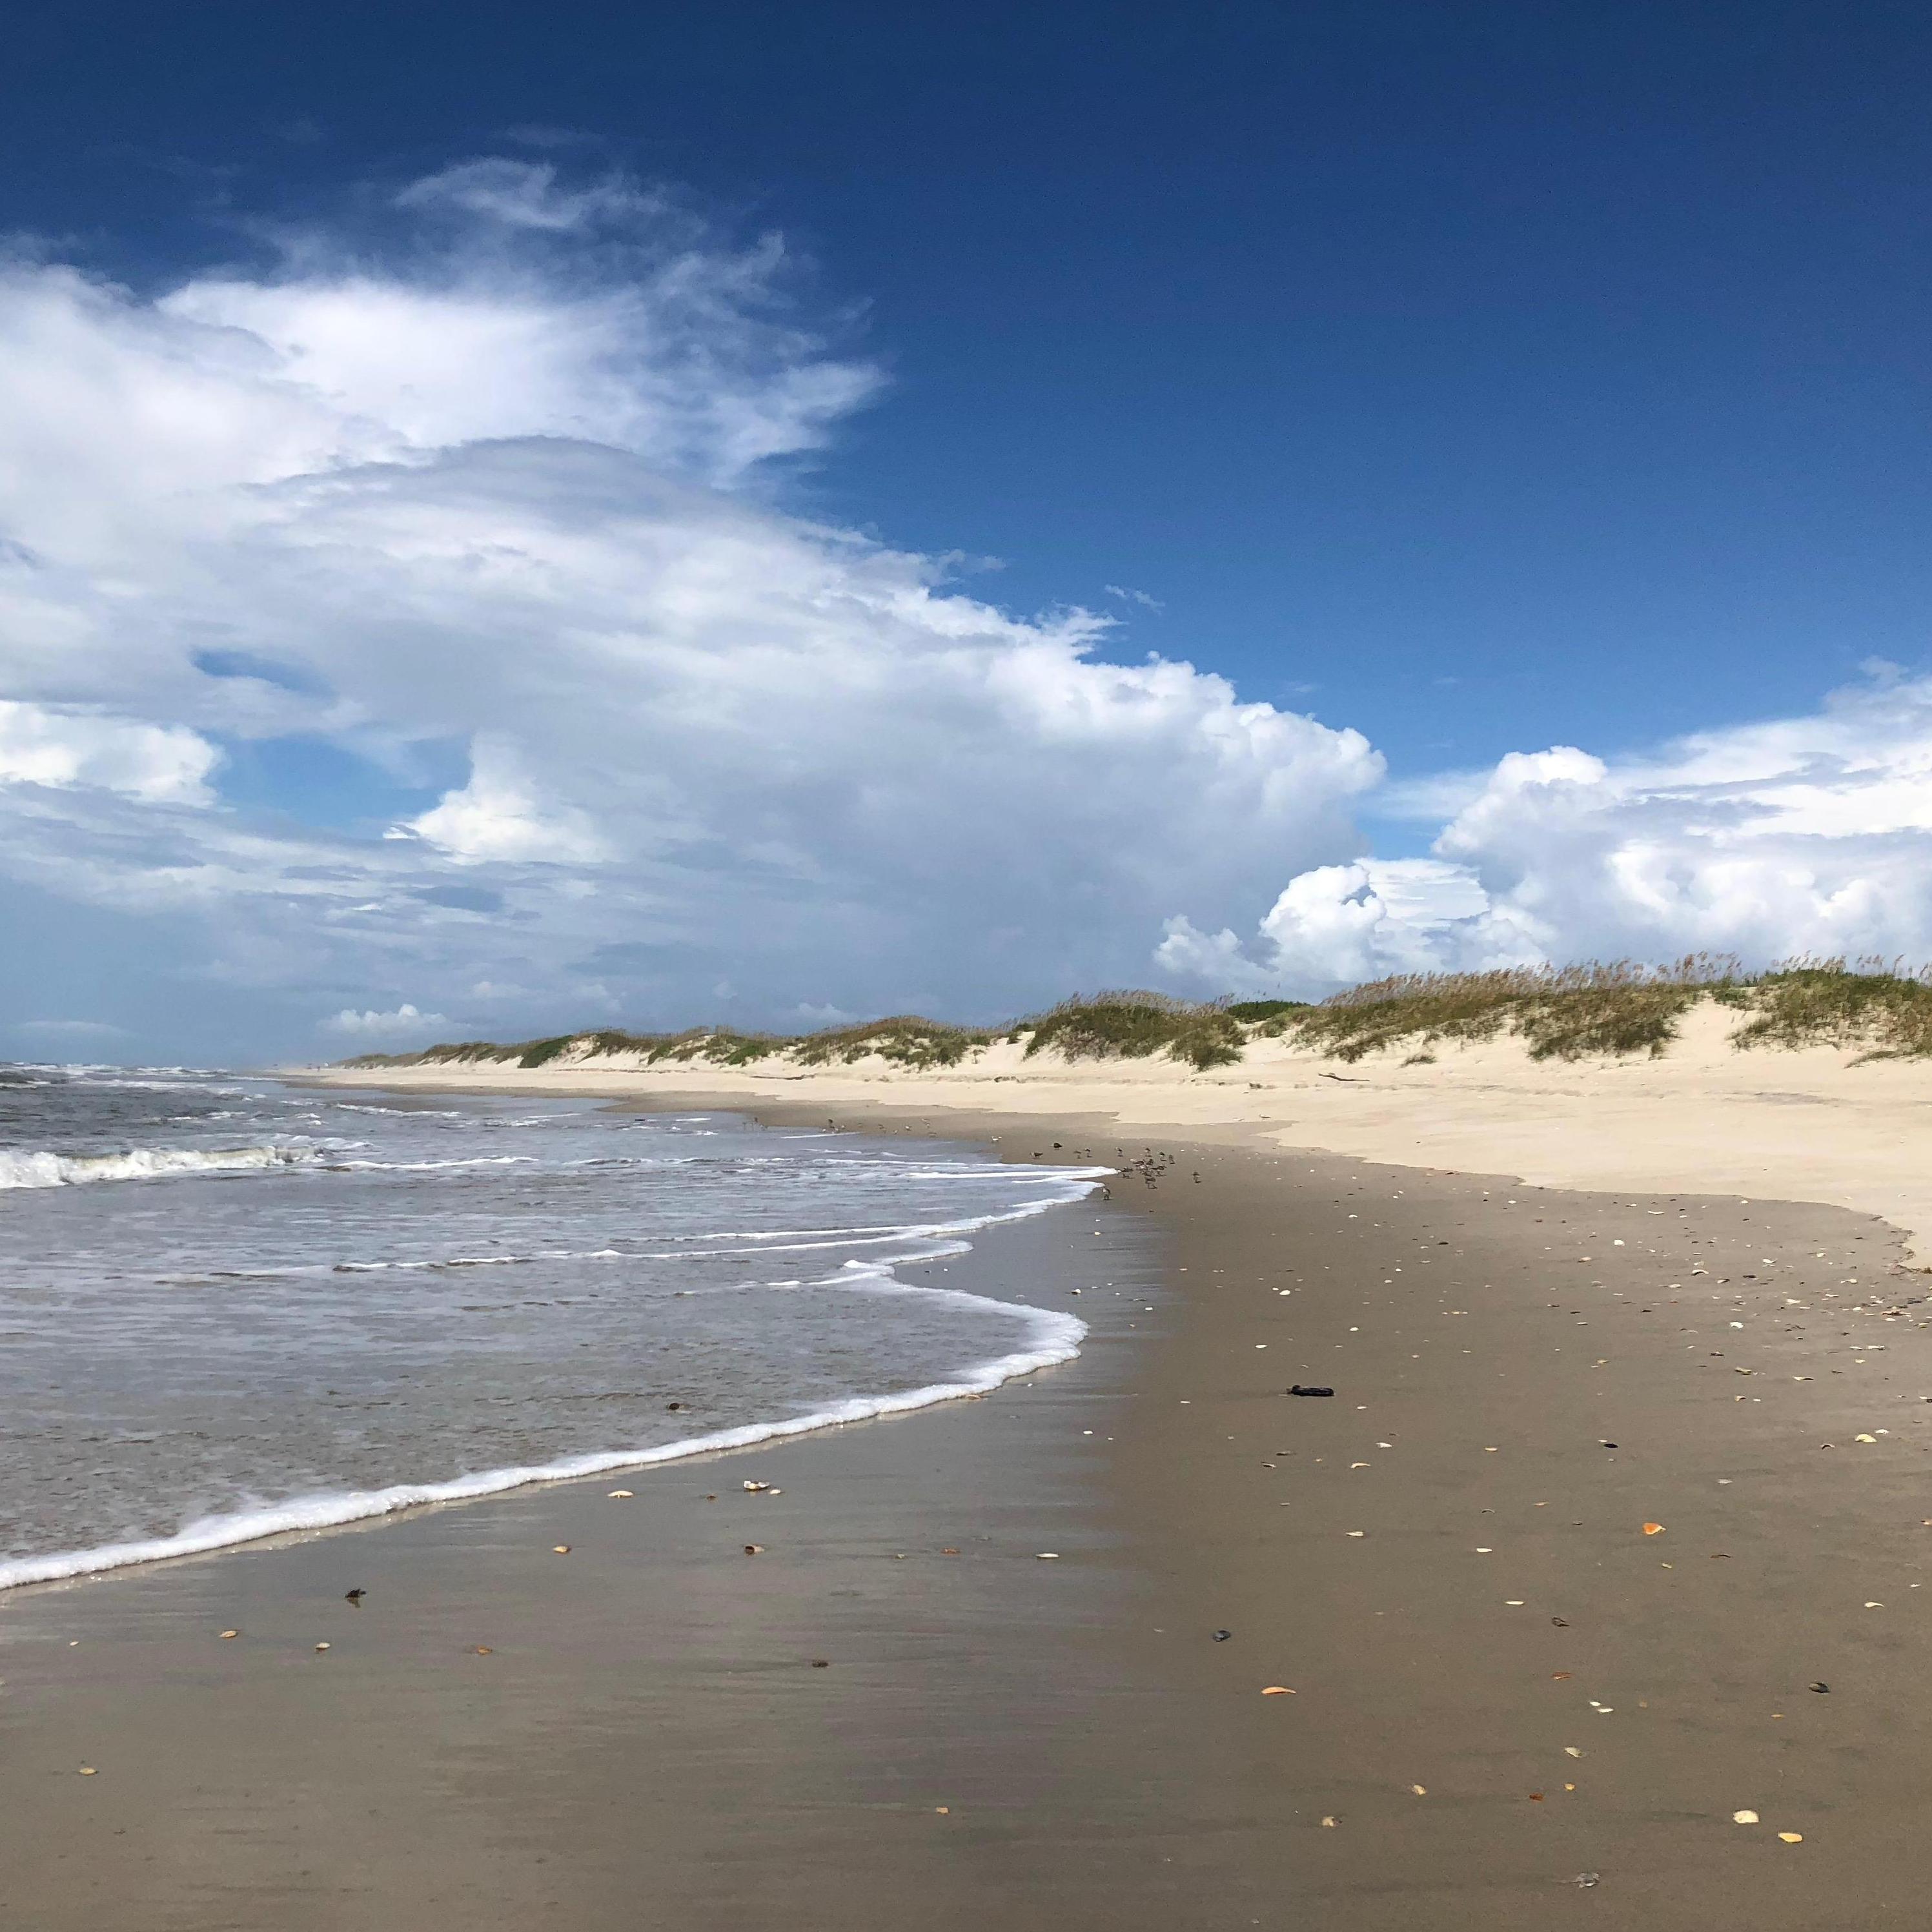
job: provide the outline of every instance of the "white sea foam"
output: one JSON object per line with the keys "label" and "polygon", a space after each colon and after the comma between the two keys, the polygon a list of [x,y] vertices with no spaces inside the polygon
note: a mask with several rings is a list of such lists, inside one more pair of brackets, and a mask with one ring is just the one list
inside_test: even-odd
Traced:
{"label": "white sea foam", "polygon": [[422,1172],[451,1169],[540,1164],[536,1156],[512,1155],[406,1162],[362,1160],[331,1162],[330,1166],[346,1170]]}
{"label": "white sea foam", "polygon": [[193,1174],[282,1169],[310,1163],[316,1157],[313,1149],[270,1145],[221,1149],[147,1148],[110,1154],[64,1155],[47,1150],[0,1150],[0,1190],[42,1188],[116,1180],[155,1179]]}
{"label": "white sea foam", "polygon": [[[385,1479],[433,1476],[491,1459],[491,1450],[436,1450],[436,1436],[402,1430],[386,1459],[354,1480],[308,1459],[277,1458],[279,1442],[266,1437],[251,1485],[229,1486],[225,1503],[214,1502],[207,1478],[162,1466],[131,1454],[125,1463],[126,1496],[105,1469],[107,1486],[70,1521],[64,1549],[0,1556],[0,1590],[226,1548],[274,1535],[385,1516],[418,1504],[467,1500],[520,1487],[737,1448],[985,1393],[1009,1378],[1067,1360],[1078,1352],[1084,1327],[1070,1316],[952,1288],[900,1282],[892,1268],[966,1251],[965,1236],[992,1223],[1018,1220],[1078,1199],[1110,1170],[1102,1168],[1007,1168],[931,1159],[916,1166],[869,1154],[808,1165],[806,1191],[786,1193],[793,1206],[771,1216],[788,1226],[746,1228],[744,1201],[764,1193],[766,1167],[776,1171],[782,1189],[796,1189],[790,1155],[699,1150],[628,1157],[583,1154],[584,1138],[573,1132],[550,1153],[482,1155],[476,1139],[369,1123],[369,1141],[328,1138],[321,1116],[290,1115],[286,1102],[270,1099],[252,1125],[234,1129],[234,1138],[261,1145],[154,1147],[134,1152],[85,1154],[22,1150],[0,1153],[0,1188],[47,1188],[88,1182],[309,1168],[316,1171],[302,1189],[192,1192],[214,1210],[213,1241],[165,1241],[166,1265],[194,1267],[194,1274],[156,1274],[154,1282],[247,1283],[265,1276],[373,1274],[397,1281],[396,1292],[376,1289],[368,1304],[382,1314],[488,1298],[487,1277],[531,1263],[647,1264],[639,1280],[654,1296],[681,1278],[692,1283],[678,1294],[923,1297],[935,1312],[948,1304],[984,1337],[938,1357],[920,1345],[904,1367],[878,1372],[885,1384],[938,1376],[915,1388],[826,1399],[823,1382],[808,1394],[785,1378],[740,1384],[736,1414],[764,1412],[769,1419],[657,1445],[610,1446],[614,1428],[600,1448],[577,1432],[543,1453],[556,1458],[427,1480]],[[397,1170],[398,1188],[357,1187],[341,1225],[369,1259],[317,1256],[293,1264],[279,1216],[296,1215],[300,1232],[327,1206],[333,1172],[364,1166]],[[363,1306],[346,1282],[343,1297],[239,1288],[250,1320],[272,1323],[285,1301],[300,1326],[294,1342],[308,1346],[318,1310]],[[512,1164],[581,1174],[563,1206],[527,1207],[532,1190],[506,1173]],[[434,1168],[502,1169],[501,1215],[478,1220],[476,1202],[492,1202],[485,1179],[453,1177],[441,1194]],[[181,1305],[219,1337],[232,1320],[226,1298],[217,1292]],[[116,1147],[124,1115],[142,1126],[142,1108],[107,1108],[84,1146]],[[572,1241],[586,1199],[602,1219],[639,1202],[638,1219],[584,1226],[601,1245],[586,1251]],[[146,1508],[148,1524],[179,1524],[172,1534],[134,1535],[115,1520],[122,1506]],[[694,1165],[688,1196],[667,1176],[653,1193],[647,1170]],[[781,1325],[800,1318],[814,1333],[830,1313],[823,1308],[773,1314]],[[66,1211],[116,1219],[112,1192]],[[756,1304],[715,1318],[756,1330],[764,1316]],[[551,1120],[604,1127],[581,1111],[513,1124],[534,1129]],[[770,1262],[808,1270],[808,1279],[773,1280]],[[474,1296],[452,1284],[458,1272],[482,1270]],[[185,1192],[167,1211],[170,1222],[197,1212]],[[673,1231],[694,1215],[717,1224],[694,1236]],[[256,1239],[250,1203],[262,1203],[271,1226]],[[386,1276],[386,1270],[451,1270],[447,1290],[424,1273]],[[666,1280],[662,1262],[710,1264],[688,1276],[679,1268]],[[857,1210],[854,1226],[838,1226],[836,1203]],[[850,1332],[870,1332],[878,1318],[860,1313]],[[976,1184],[979,1192],[964,1199],[954,1190],[957,1183]],[[625,1228],[625,1246],[604,1245],[616,1226]],[[238,1209],[250,1238],[232,1238]],[[806,1205],[814,1186],[827,1184],[832,1192]],[[957,1321],[940,1320],[935,1334],[957,1334]],[[598,1174],[604,1167],[638,1171],[634,1184],[626,1174]],[[884,1221],[863,1220],[890,1200]],[[164,1126],[163,1138],[196,1138]],[[477,1126],[495,1129],[506,1123],[486,1117]],[[53,1142],[52,1130],[22,1138]],[[832,1387],[852,1385],[836,1369]],[[306,1239],[293,1252],[316,1255]]]}
{"label": "white sea foam", "polygon": [[[130,1091],[189,1091],[230,1096],[243,1096],[248,1090],[239,1088],[212,1085],[200,1078],[182,1079],[160,1077],[127,1077],[119,1069],[80,1067],[62,1070],[75,1084],[84,1085],[89,1089]],[[191,1072],[190,1069],[152,1069],[152,1076],[165,1076]]]}
{"label": "white sea foam", "polygon": [[376,1115],[394,1116],[409,1120],[440,1119],[460,1119],[464,1117],[458,1111],[386,1106],[370,1103],[355,1103],[332,1100],[331,1106],[340,1111]]}
{"label": "white sea foam", "polygon": [[[890,1261],[851,1264],[887,1271],[894,1263],[932,1258],[937,1252],[966,1251],[970,1246],[958,1238],[986,1227],[1025,1219],[1077,1200],[1114,1170],[1096,1168],[1054,1170],[1028,1177],[1065,1184],[1053,1197],[1023,1202],[1008,1209],[944,1222],[856,1225],[843,1229],[832,1227],[762,1231],[722,1230],[672,1238],[682,1245],[670,1249],[550,1249],[524,1253],[441,1256],[397,1260],[345,1260],[244,1270],[212,1270],[206,1276],[176,1279],[261,1279],[523,1266],[560,1262],[701,1262],[722,1259],[761,1259],[767,1256],[890,1244],[904,1244]],[[758,1247],[705,1246],[706,1242],[759,1241]],[[337,1163],[342,1166],[380,1166],[383,1163]]]}
{"label": "white sea foam", "polygon": [[955,1379],[886,1395],[857,1395],[800,1415],[742,1426],[641,1450],[589,1452],[549,1463],[497,1468],[437,1483],[398,1484],[377,1490],[319,1493],[192,1522],[171,1536],[0,1561],[0,1590],[220,1550],[292,1532],[324,1528],[389,1514],[416,1506],[473,1499],[529,1486],[641,1468],[905,1412],[988,1393],[1010,1379],[1064,1363],[1077,1355],[1086,1324],[1071,1316],[953,1289],[902,1282],[884,1263],[854,1262],[818,1285],[877,1294],[926,1298],[1022,1321],[1028,1331],[1022,1348],[968,1368]]}

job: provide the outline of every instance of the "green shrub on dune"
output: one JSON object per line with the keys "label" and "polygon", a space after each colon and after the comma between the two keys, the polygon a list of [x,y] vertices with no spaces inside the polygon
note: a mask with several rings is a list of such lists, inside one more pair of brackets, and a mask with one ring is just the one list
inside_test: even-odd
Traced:
{"label": "green shrub on dune", "polygon": [[1306,1010],[1312,1003],[1282,998],[1238,1001],[1228,1004],[1224,1009],[1229,1016],[1245,1024],[1256,1024],[1275,1018],[1287,1012]]}
{"label": "green shrub on dune", "polygon": [[1143,1058],[1162,1054],[1202,1070],[1239,1060],[1246,1036],[1240,1022],[1225,1006],[1184,1002],[1154,992],[1105,992],[1089,999],[1076,996],[1014,1028],[1010,1038],[1028,1034],[1027,1058],[1051,1048],[1069,1059]]}

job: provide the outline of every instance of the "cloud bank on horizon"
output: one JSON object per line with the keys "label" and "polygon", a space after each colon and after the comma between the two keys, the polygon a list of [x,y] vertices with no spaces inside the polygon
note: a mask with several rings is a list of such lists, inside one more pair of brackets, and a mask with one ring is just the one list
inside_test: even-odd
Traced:
{"label": "cloud bank on horizon", "polygon": [[1257,991],[1288,983],[1330,988],[1394,974],[1626,956],[1658,962],[1700,951],[1738,954],[1754,964],[1797,956],[1932,956],[1932,680],[1906,680],[1878,666],[1869,686],[1833,694],[1817,716],[1699,733],[1646,756],[1609,761],[1570,746],[1506,756],[1487,775],[1415,788],[1418,806],[1462,792],[1426,859],[1382,862],[1372,857],[1311,868],[1292,879],[1250,934],[1198,930],[1184,914],[1171,920],[1158,956],[1169,970],[1201,983]]}
{"label": "cloud bank on horizon", "polygon": [[[1713,730],[1639,758],[1544,749],[1403,792],[1362,734],[1254,702],[1187,662],[1107,661],[1108,618],[1078,608],[1022,619],[958,588],[953,560],[910,554],[799,513],[790,474],[879,388],[878,373],[800,321],[782,243],[733,244],[664,195],[617,177],[574,185],[546,166],[491,160],[452,166],[392,197],[380,242],[313,229],[281,233],[268,266],[200,275],[151,298],[28,254],[0,264],[0,905],[131,918],[208,1016],[248,1012],[248,1051],[598,1022],[788,1023],[818,1010],[1012,1012],[1100,983],[1312,992],[1387,971],[1624,952],[1932,950],[1932,682],[1877,678],[1804,718]],[[1402,804],[1444,820],[1427,860],[1368,856],[1357,814]],[[64,1014],[53,965],[26,1020],[122,1018]]]}

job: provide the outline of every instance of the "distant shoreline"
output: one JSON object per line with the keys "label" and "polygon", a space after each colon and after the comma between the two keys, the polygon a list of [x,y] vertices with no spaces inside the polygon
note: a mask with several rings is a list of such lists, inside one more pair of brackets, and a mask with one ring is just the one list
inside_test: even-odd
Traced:
{"label": "distant shoreline", "polygon": [[1106,1119],[1124,1134],[1203,1138],[1266,1150],[1302,1148],[1441,1172],[1509,1175],[1544,1186],[1673,1191],[1816,1202],[1879,1216],[1901,1231],[1914,1266],[1932,1267],[1932,1060],[1871,1058],[1856,1043],[1736,1048],[1737,1012],[1704,997],[1676,1018],[1674,1037],[1658,1053],[1536,1059],[1519,1036],[1435,1041],[1419,1052],[1393,1046],[1348,1061],[1290,1036],[1250,1037],[1237,1063],[1200,1067],[1163,1055],[1070,1058],[1008,1037],[971,1048],[950,1064],[910,1065],[872,1053],[850,1060],[802,1061],[796,1049],[766,1054],[741,1065],[566,1047],[527,1068],[502,1059],[420,1060],[302,1070],[290,1076],[341,1084],[452,1091],[554,1091],[665,1106],[803,1104],[832,1117],[857,1108],[1008,1114],[1019,1120],[1076,1114]]}

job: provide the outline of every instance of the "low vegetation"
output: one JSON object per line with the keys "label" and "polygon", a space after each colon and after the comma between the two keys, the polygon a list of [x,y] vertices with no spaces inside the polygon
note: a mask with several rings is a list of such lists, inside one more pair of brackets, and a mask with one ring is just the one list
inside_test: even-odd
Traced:
{"label": "low vegetation", "polygon": [[1735,1036],[1738,1045],[1796,1047],[1817,1044],[1862,1048],[1868,1059],[1932,1055],[1932,967],[1908,970],[1900,962],[1867,958],[1848,966],[1842,958],[1793,962],[1765,976],[1752,988],[1751,1013]]}
{"label": "low vegetation", "polygon": [[1195,1003],[1144,990],[1076,997],[1001,1030],[979,1030],[906,1015],[790,1036],[710,1028],[657,1035],[607,1029],[506,1044],[478,1041],[442,1043],[417,1054],[362,1055],[344,1064],[371,1069],[404,1064],[508,1064],[535,1070],[563,1057],[633,1055],[643,1062],[742,1066],[778,1053],[802,1066],[850,1064],[874,1056],[909,1070],[948,1066],[998,1040],[1023,1046],[1026,1058],[1052,1051],[1069,1060],[1166,1058],[1202,1070],[1238,1062],[1250,1042],[1276,1038],[1347,1063],[1400,1047],[1404,1066],[1432,1063],[1435,1045],[1517,1037],[1535,1060],[1664,1053],[1690,1007],[1708,998],[1736,1013],[1732,1042],[1740,1048],[1840,1047],[1870,1058],[1932,1056],[1932,970],[1879,959],[1802,958],[1753,974],[1732,957],[1699,953],[1662,967],[1622,961],[1468,974],[1404,975],[1356,986],[1316,1005],[1283,999]]}
{"label": "low vegetation", "polygon": [[1162,1054],[1203,1070],[1240,1059],[1247,1032],[1231,1007],[1185,1002],[1154,992],[1103,992],[1090,999],[1077,996],[1018,1024],[1007,1037],[1027,1039],[1027,1057],[1053,1048],[1068,1059],[1143,1058]]}
{"label": "low vegetation", "polygon": [[1267,999],[1229,1003],[1225,1009],[1228,1016],[1238,1022],[1252,1024],[1272,1020],[1287,1013],[1306,1010],[1312,1003],[1283,999]]}
{"label": "low vegetation", "polygon": [[994,1034],[908,1015],[809,1034],[793,1043],[796,1058],[802,1064],[850,1064],[874,1054],[895,1065],[917,1069],[956,1064],[970,1049],[989,1044]]}
{"label": "low vegetation", "polygon": [[969,1049],[990,1041],[993,1034],[912,1016],[900,1016],[800,1036],[742,1032],[726,1028],[695,1028],[669,1034],[645,1034],[609,1029],[518,1042],[464,1042],[436,1045],[415,1054],[366,1054],[342,1064],[370,1068],[402,1064],[512,1064],[524,1069],[538,1068],[567,1054],[576,1058],[633,1055],[646,1064],[700,1062],[723,1066],[745,1066],[775,1053],[789,1052],[802,1064],[848,1064],[875,1054],[895,1064],[918,1069],[956,1063]]}
{"label": "low vegetation", "polygon": [[1697,954],[1662,968],[1624,962],[1466,974],[1403,975],[1351,988],[1317,1006],[1263,1021],[1258,1031],[1288,1036],[1347,1063],[1398,1044],[1422,1048],[1439,1042],[1474,1042],[1510,1034],[1522,1039],[1532,1058],[1574,1060],[1592,1054],[1660,1054],[1674,1036],[1682,1015],[1702,996],[1741,984],[1742,971],[1736,959]]}

